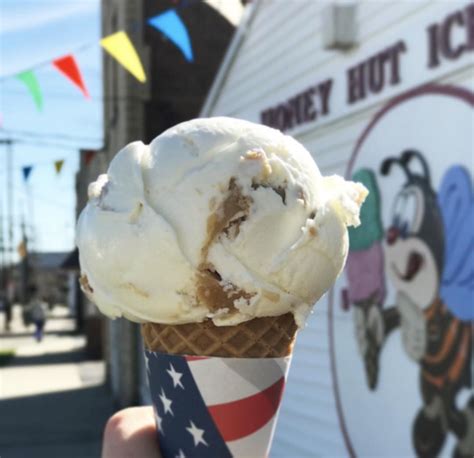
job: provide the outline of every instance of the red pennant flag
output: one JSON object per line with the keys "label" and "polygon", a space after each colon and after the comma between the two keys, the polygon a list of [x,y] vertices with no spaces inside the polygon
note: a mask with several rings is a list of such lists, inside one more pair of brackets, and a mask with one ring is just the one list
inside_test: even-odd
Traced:
{"label": "red pennant flag", "polygon": [[84,159],[85,164],[87,167],[95,156],[96,152],[92,150],[88,150],[83,153],[85,154]]}
{"label": "red pennant flag", "polygon": [[53,60],[52,64],[65,76],[71,81],[79,88],[86,98],[89,98],[89,94],[84,82],[80,71],[76,61],[73,55],[67,55],[60,58]]}

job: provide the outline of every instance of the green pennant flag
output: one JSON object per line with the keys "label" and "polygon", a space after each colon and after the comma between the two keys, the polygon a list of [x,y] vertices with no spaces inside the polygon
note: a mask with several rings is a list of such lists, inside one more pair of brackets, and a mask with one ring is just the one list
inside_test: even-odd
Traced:
{"label": "green pennant flag", "polygon": [[25,71],[17,75],[17,78],[23,82],[27,87],[33,99],[38,110],[41,111],[43,106],[43,99],[38,81],[33,71]]}

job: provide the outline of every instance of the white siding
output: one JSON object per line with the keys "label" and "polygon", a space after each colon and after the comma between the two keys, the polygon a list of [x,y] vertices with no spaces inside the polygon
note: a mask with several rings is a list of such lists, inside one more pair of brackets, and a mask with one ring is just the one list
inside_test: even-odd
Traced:
{"label": "white siding", "polygon": [[[326,2],[310,1],[291,1],[286,3],[280,0],[270,1],[266,0],[258,5],[257,16],[253,22],[225,83],[218,101],[214,108],[215,113],[239,117],[244,113],[247,118],[253,113],[255,120],[259,112],[251,111],[256,105],[263,107],[270,105],[275,100],[282,100],[304,88],[328,77],[339,70],[343,61],[347,60],[380,42],[390,44],[385,36],[390,36],[402,21],[411,21],[416,24],[416,15],[427,9],[436,10],[446,10],[446,4],[442,2],[361,2],[357,11],[360,34],[360,46],[355,50],[344,52],[322,50],[320,33],[321,23],[320,13]],[[270,18],[267,23],[258,19],[268,14]],[[260,36],[258,40],[253,39],[254,34]],[[289,7],[282,7],[283,2]]]}
{"label": "white siding", "polygon": [[[365,58],[367,49],[382,49],[404,35],[396,34],[401,27],[416,26],[420,15],[432,14],[441,19],[447,12],[463,6],[466,2],[400,1],[396,2],[376,1],[359,3],[357,14],[361,40],[358,49],[348,52],[322,50],[320,32],[321,27],[320,12],[327,2],[296,0],[264,0],[257,3],[256,15],[224,81],[214,106],[208,115],[215,116],[220,115],[231,116],[259,122],[259,115],[262,110],[282,101],[316,83],[346,70],[349,64],[360,55]],[[317,306],[305,329],[299,335],[272,451],[272,456],[298,457],[311,456],[348,456],[338,422],[330,368],[327,301],[324,297]],[[331,121],[322,127],[316,124],[295,132],[295,137],[304,144],[312,154],[324,174],[344,174],[356,141],[372,117],[388,99],[388,95],[375,103]],[[470,66],[443,75],[438,81],[474,89],[472,60]],[[340,319],[336,311],[335,320]]]}

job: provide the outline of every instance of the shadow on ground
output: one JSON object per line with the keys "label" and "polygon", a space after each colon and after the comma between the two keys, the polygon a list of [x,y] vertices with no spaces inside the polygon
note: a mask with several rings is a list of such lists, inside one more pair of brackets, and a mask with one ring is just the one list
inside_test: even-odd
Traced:
{"label": "shadow on ground", "polygon": [[2,458],[22,458],[27,456],[44,457],[100,457],[102,433],[107,420],[114,410],[109,391],[104,385],[79,389],[39,395],[14,398],[0,401],[0,451]]}
{"label": "shadow on ground", "polygon": [[[52,330],[46,333],[44,345],[37,347],[39,354],[27,354],[37,349],[33,340],[15,338],[32,336],[24,328],[18,333],[9,333],[1,334],[16,353],[4,367],[0,368],[0,379],[4,374],[3,383],[15,384],[16,376],[21,377],[26,373],[30,374],[28,380],[29,394],[37,385],[39,393],[45,386],[50,388],[47,393],[19,396],[0,399],[0,458],[22,458],[26,457],[45,458],[91,458],[100,457],[103,430],[107,420],[114,412],[115,408],[110,391],[104,383],[104,364],[100,361],[93,361],[87,358],[83,338],[58,338],[50,336],[78,336],[70,331],[71,323],[64,320],[64,329],[60,329],[61,321],[57,322],[58,330]],[[50,380],[50,373],[54,373],[58,380]],[[57,391],[51,392],[56,386],[65,388]],[[23,357],[20,350],[26,346]],[[67,378],[74,374],[74,381]],[[4,389],[4,393],[16,391]]]}

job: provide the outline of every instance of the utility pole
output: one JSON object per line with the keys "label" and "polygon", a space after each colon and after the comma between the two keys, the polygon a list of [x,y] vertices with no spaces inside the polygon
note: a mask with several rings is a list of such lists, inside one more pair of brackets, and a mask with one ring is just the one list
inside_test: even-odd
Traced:
{"label": "utility pole", "polygon": [[5,259],[7,264],[11,267],[13,264],[14,255],[13,236],[13,229],[14,225],[13,218],[13,149],[14,139],[0,139],[0,145],[6,145],[6,172],[7,176],[6,183],[7,209],[7,236],[8,242]]}
{"label": "utility pole", "polygon": [[4,258],[5,262],[3,265],[3,277],[2,279],[3,283],[2,290],[4,294],[5,324],[5,329],[9,330],[10,326],[13,296],[11,298],[11,289],[13,277],[14,244],[13,239],[13,229],[14,225],[13,220],[14,216],[13,205],[13,147],[14,139],[0,139],[0,145],[6,145],[6,174],[7,220],[7,233],[8,245],[6,250],[4,250]]}
{"label": "utility pole", "polygon": [[0,302],[2,299],[3,293],[5,292],[6,286],[6,267],[5,256],[4,235],[4,226],[3,221],[4,215],[3,204],[3,200],[4,199],[0,198]]}
{"label": "utility pole", "polygon": [[25,303],[30,299],[28,294],[29,276],[29,253],[28,240],[26,232],[24,217],[22,217],[21,227],[22,237],[22,241],[20,245],[20,259],[19,263],[20,273],[20,298],[23,303]]}

